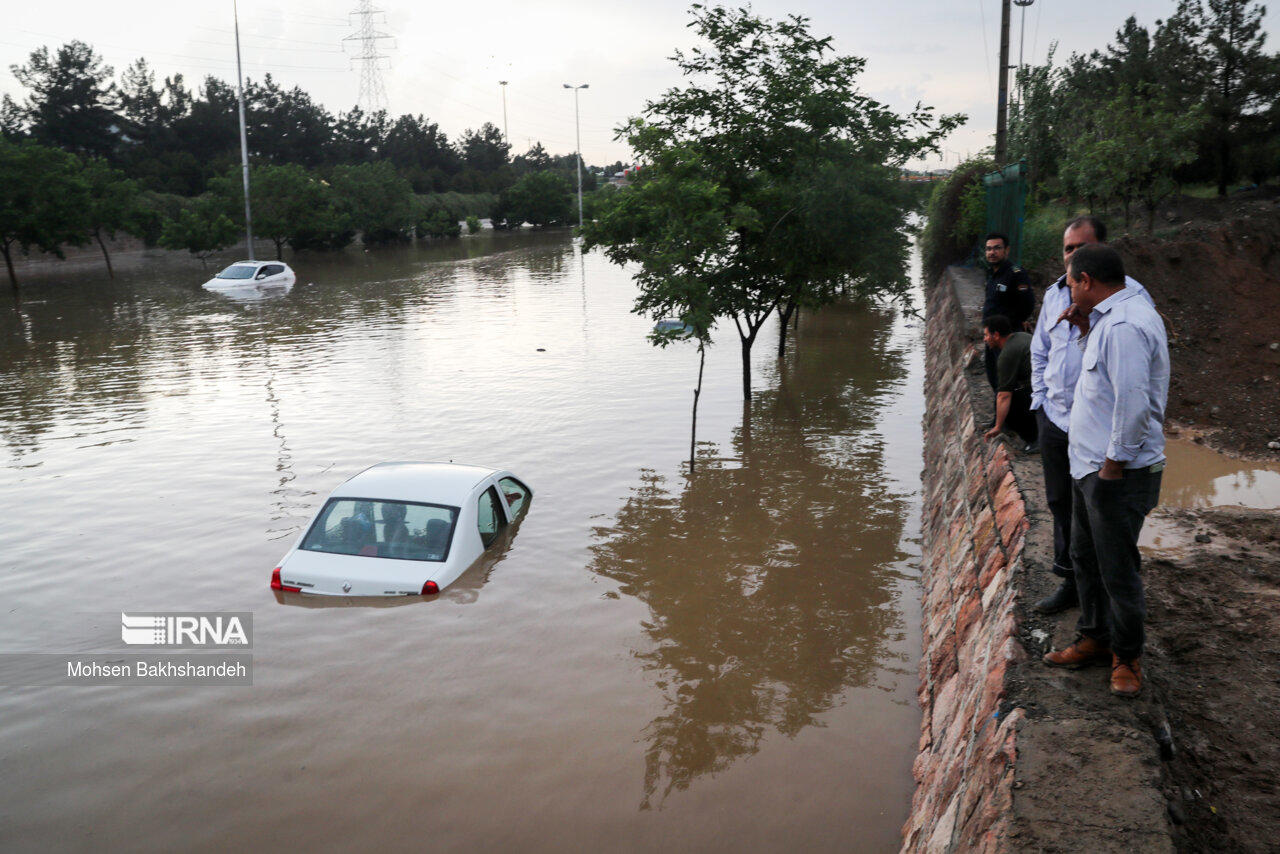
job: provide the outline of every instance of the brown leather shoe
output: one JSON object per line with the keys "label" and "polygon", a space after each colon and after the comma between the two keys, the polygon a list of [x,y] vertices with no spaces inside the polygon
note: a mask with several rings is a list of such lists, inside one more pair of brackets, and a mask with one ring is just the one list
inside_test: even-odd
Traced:
{"label": "brown leather shoe", "polygon": [[1120,697],[1131,698],[1136,696],[1140,693],[1142,686],[1142,676],[1140,658],[1124,661],[1113,655],[1112,671],[1110,682],[1110,689],[1112,694]]}
{"label": "brown leather shoe", "polygon": [[1111,649],[1090,637],[1080,636],[1077,640],[1065,649],[1046,654],[1042,659],[1047,665],[1075,669],[1108,663],[1112,657]]}

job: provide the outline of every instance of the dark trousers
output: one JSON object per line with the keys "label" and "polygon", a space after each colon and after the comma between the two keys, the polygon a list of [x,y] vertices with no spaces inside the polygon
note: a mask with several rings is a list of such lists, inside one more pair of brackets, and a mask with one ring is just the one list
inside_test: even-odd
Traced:
{"label": "dark trousers", "polygon": [[1038,435],[1038,429],[1035,415],[1030,411],[1031,394],[1029,390],[1013,391],[1009,409],[1004,424],[1004,428],[1015,431],[1026,443],[1034,443]]}
{"label": "dark trousers", "polygon": [[1071,477],[1068,450],[1068,434],[1062,430],[1040,410],[1036,410],[1047,503],[1054,521],[1054,563],[1051,572],[1074,583],[1073,566],[1070,555],[1070,537],[1072,525],[1073,482]]}
{"label": "dark trousers", "polygon": [[1109,645],[1119,659],[1133,659],[1142,654],[1144,642],[1145,601],[1140,573],[1140,558],[1137,542],[1145,518],[1158,502],[1162,473],[1142,470],[1126,470],[1123,479],[1102,481],[1096,472],[1074,482],[1071,551],[1082,613],[1076,626],[1081,634]]}

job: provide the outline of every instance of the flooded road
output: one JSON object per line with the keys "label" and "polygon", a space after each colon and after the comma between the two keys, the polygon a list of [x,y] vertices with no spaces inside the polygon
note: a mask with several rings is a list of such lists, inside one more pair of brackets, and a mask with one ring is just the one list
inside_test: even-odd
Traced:
{"label": "flooded road", "polygon": [[[120,611],[253,611],[252,688],[0,687],[0,849],[15,850],[128,848],[221,850],[265,846],[455,850],[895,850],[908,807],[919,717],[915,702],[921,389],[920,329],[887,309],[839,307],[802,319],[785,362],[776,362],[770,327],[755,351],[755,402],[744,420],[736,333],[722,328],[707,356],[696,476],[687,472],[689,408],[698,355],[688,343],[659,351],[644,339],[652,323],[629,313],[634,291],[628,275],[556,234],[479,236],[444,246],[292,259],[300,284],[283,297],[244,304],[200,291],[200,268],[162,263],[111,282],[96,273],[30,287],[22,310],[0,318],[1,572],[0,652],[120,651]],[[468,461],[511,469],[534,489],[534,503],[513,539],[434,600],[278,602],[267,587],[271,570],[330,489],[372,463],[405,459]]]}

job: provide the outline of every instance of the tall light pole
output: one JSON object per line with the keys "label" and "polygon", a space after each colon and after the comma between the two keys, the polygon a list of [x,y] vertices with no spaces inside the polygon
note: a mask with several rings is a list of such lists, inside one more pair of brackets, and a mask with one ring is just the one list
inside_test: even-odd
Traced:
{"label": "tall light pole", "polygon": [[578,90],[588,88],[589,84],[582,84],[576,87],[565,82],[564,88],[574,90],[575,104],[575,130],[577,150],[578,194],[579,224],[579,230],[583,228],[583,210],[582,179],[583,163],[580,148],[580,137],[579,104]]}
{"label": "tall light pole", "polygon": [[1020,26],[1019,60],[1018,64],[1017,81],[1018,103],[1021,104],[1023,96],[1023,86],[1020,79],[1023,65],[1023,50],[1025,39],[1025,20],[1026,8],[1033,4],[1034,0],[1013,0],[1014,4],[1021,7]]}
{"label": "tall light pole", "polygon": [[246,219],[247,260],[254,261],[254,253],[251,220],[249,167],[247,153],[247,142],[245,108],[243,89],[243,76],[241,70],[241,59],[238,29],[238,5],[233,1],[233,12],[236,49],[239,126],[242,160],[242,172]]}
{"label": "tall light pole", "polygon": [[502,95],[504,126],[504,138],[509,147],[510,141],[508,130],[507,115],[506,87],[508,84],[508,80],[500,80],[499,83],[502,88]]}

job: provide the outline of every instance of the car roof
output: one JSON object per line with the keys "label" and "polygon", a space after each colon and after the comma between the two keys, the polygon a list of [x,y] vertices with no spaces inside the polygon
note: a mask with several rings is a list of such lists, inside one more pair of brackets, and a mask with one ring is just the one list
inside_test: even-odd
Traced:
{"label": "car roof", "polygon": [[474,488],[483,480],[501,470],[490,467],[453,463],[404,461],[379,463],[357,474],[333,491],[333,496],[421,502],[458,506],[465,502]]}

